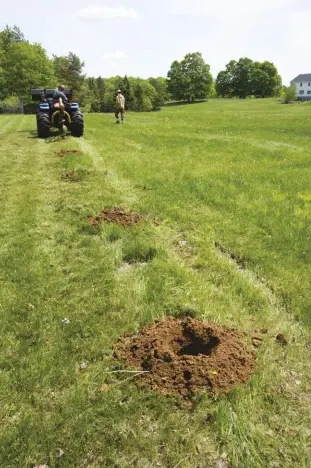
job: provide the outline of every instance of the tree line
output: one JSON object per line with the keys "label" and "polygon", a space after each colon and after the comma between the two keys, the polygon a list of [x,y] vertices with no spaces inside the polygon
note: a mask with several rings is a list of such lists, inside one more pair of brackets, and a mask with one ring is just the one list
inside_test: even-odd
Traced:
{"label": "tree line", "polygon": [[66,56],[55,56],[49,57],[41,44],[27,41],[22,32],[17,26],[11,27],[7,26],[4,30],[0,31],[0,110],[16,106],[17,100],[22,100],[26,111],[32,112],[35,105],[31,103],[30,88],[56,87],[58,83],[63,83],[67,86],[73,88],[75,97],[86,112],[113,112],[117,88],[121,90],[126,99],[126,106],[128,110],[137,111],[153,111],[163,106],[166,102],[171,100],[191,102],[219,96],[229,98],[235,97],[242,98],[249,96],[265,97],[278,96],[282,89],[282,80],[274,64],[270,62],[254,62],[248,58],[242,58],[237,61],[232,60],[218,75],[215,81],[210,71],[210,65],[206,63],[199,52],[187,54],[180,62],[174,61],[171,66],[166,78],[162,77],[143,79],[135,77],[123,77],[117,76],[109,78],[97,77],[87,77],[83,72],[85,64],[77,55],[71,52]]}
{"label": "tree line", "polygon": [[108,112],[113,111],[117,89],[121,89],[125,96],[127,109],[135,111],[152,111],[162,106],[169,98],[167,91],[167,82],[165,78],[155,78],[143,79],[132,77],[122,77],[118,76],[110,78],[97,77],[97,78],[88,77],[83,73],[84,63],[77,55],[71,52],[66,56],[53,55],[50,59],[41,45],[37,43],[32,44],[26,40],[21,30],[15,26],[11,28],[7,26],[0,34],[0,108],[13,109],[18,106],[17,101],[22,100],[26,111],[33,111],[37,105],[31,103],[30,88],[36,88],[55,87],[60,83],[73,88],[74,95],[86,112]]}
{"label": "tree line", "polygon": [[243,98],[252,95],[264,98],[265,97],[271,97],[279,95],[282,87],[282,80],[274,64],[268,61],[260,62],[254,62],[248,58],[242,58],[238,61],[232,60],[227,64],[226,69],[220,72],[216,79],[216,90],[217,94],[223,97],[236,97]]}

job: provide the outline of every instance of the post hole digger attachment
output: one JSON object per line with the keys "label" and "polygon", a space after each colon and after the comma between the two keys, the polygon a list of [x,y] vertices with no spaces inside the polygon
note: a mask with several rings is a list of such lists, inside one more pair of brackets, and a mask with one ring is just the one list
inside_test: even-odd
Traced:
{"label": "post hole digger attachment", "polygon": [[51,125],[55,127],[55,119],[58,118],[58,127],[61,135],[64,136],[66,133],[65,129],[66,123],[71,123],[71,118],[69,113],[65,111],[65,102],[64,104],[62,98],[59,98],[54,104],[54,108],[57,110],[52,114]]}
{"label": "post hole digger attachment", "polygon": [[84,120],[78,103],[72,99],[72,89],[65,89],[64,93],[68,100],[68,102],[63,102],[62,98],[54,98],[54,89],[31,89],[32,100],[39,102],[37,110],[37,122],[38,138],[47,138],[50,134],[51,127],[59,129],[61,135],[66,135],[65,127],[71,131],[71,135],[75,137],[81,137],[84,132]]}

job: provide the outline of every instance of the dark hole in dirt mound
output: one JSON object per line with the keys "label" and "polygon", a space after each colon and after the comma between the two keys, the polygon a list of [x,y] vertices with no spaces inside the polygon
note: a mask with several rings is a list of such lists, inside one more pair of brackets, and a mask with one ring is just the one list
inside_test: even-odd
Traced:
{"label": "dark hole in dirt mound", "polygon": [[205,323],[200,320],[191,318],[179,319],[170,317],[144,328],[138,335],[127,335],[119,340],[114,347],[114,357],[125,362],[127,366],[147,371],[135,380],[150,389],[165,394],[189,397],[201,390],[207,390],[216,395],[220,393],[226,394],[230,392],[235,385],[248,382],[255,362],[255,354],[248,350],[237,330],[222,327],[218,325]]}
{"label": "dark hole in dirt mound", "polygon": [[63,157],[68,154],[81,154],[81,152],[77,150],[67,150],[63,149],[55,154],[59,155],[57,156]]}
{"label": "dark hole in dirt mound", "polygon": [[102,211],[95,217],[90,217],[89,221],[92,226],[97,227],[101,222],[105,222],[114,223],[118,224],[125,228],[137,225],[143,222],[144,218],[141,214],[133,212],[129,212],[117,207],[113,207]]}
{"label": "dark hole in dirt mound", "polygon": [[189,343],[180,350],[179,355],[190,355],[194,356],[203,355],[210,355],[219,344],[220,340],[215,336],[208,337],[207,341],[206,341],[199,337],[193,336],[189,337]]}

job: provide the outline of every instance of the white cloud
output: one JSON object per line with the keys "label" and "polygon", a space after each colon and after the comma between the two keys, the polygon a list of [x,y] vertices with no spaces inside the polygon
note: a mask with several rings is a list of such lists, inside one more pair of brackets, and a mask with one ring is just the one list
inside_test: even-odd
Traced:
{"label": "white cloud", "polygon": [[117,50],[111,53],[105,53],[103,56],[104,59],[109,60],[124,60],[129,58],[127,54],[119,50]]}
{"label": "white cloud", "polygon": [[132,19],[138,19],[139,16],[138,11],[132,8],[127,8],[122,6],[118,7],[90,6],[82,9],[78,12],[78,17],[84,20],[93,20],[97,21],[104,20],[111,20]]}

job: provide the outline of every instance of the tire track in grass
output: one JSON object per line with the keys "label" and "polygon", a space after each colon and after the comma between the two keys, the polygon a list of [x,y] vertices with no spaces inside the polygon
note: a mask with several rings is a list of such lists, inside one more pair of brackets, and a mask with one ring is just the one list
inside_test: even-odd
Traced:
{"label": "tire track in grass", "polygon": [[[254,324],[250,318],[248,312],[252,307],[250,303],[243,308],[243,313],[244,319],[238,316],[235,324],[239,323],[243,326],[244,321],[252,329],[257,323],[257,327],[267,327],[271,333],[275,334],[282,333],[294,334],[298,336],[306,335],[306,329],[300,324],[295,319],[284,303],[282,299],[273,289],[266,278],[260,277],[246,265],[243,259],[217,241],[210,247],[210,253],[212,261],[211,267],[219,269],[219,274],[228,280],[227,271],[231,273],[230,280],[232,287],[232,296],[236,295],[236,285],[241,285],[243,292],[242,296],[245,300],[248,289],[259,292],[261,298],[262,304],[261,312],[258,316],[254,316]],[[196,286],[200,290],[206,289],[208,292],[208,284],[213,285],[213,280],[207,279],[203,269],[196,269],[196,248],[200,249],[200,245],[190,244],[178,230],[173,228],[169,237],[174,242],[166,242],[168,243],[177,263],[181,260],[183,267],[194,273],[193,281],[194,291]],[[220,323],[225,317],[219,316]],[[180,246],[180,242],[185,245]],[[227,287],[225,282],[223,287]]]}
{"label": "tire track in grass", "polygon": [[219,140],[219,141],[230,142],[242,143],[246,145],[261,148],[268,150],[283,149],[289,149],[298,152],[304,152],[304,148],[298,145],[291,144],[291,143],[269,140],[261,141],[263,140],[258,140],[247,137],[240,137],[235,135],[221,134],[217,134],[210,133],[206,134],[197,136],[198,139],[202,141]]}
{"label": "tire track in grass", "polygon": [[[295,320],[282,300],[269,284],[267,279],[263,276],[259,277],[255,272],[249,269],[245,261],[232,251],[216,241],[211,247],[211,257],[217,260],[220,275],[229,270],[237,282],[259,292],[263,300],[263,305],[265,311],[258,318],[258,323],[262,322],[274,333],[286,332],[300,334],[304,332],[304,328]],[[204,273],[200,274],[195,267],[196,263],[195,261],[196,253],[192,252],[193,246],[186,241],[181,241],[186,243],[187,248],[183,248],[175,249],[177,257],[181,258],[185,267],[195,272],[203,286],[204,280]],[[249,317],[244,318],[249,322]]]}
{"label": "tire track in grass", "polygon": [[[54,315],[59,317],[59,304],[63,304],[62,317],[73,314],[72,307],[80,311],[82,318],[89,308],[85,305],[86,301],[90,302],[88,296],[96,296],[96,285],[101,282],[100,276],[94,277],[95,272],[99,269],[97,258],[102,257],[106,247],[101,243],[94,240],[94,236],[89,237],[83,230],[84,223],[89,225],[87,218],[94,202],[92,196],[96,192],[102,189],[96,180],[94,192],[88,186],[92,184],[92,178],[88,182],[74,183],[63,180],[61,176],[62,170],[66,164],[65,158],[60,159],[55,155],[61,148],[74,149],[78,140],[69,138],[50,145],[38,140],[38,149],[41,153],[40,168],[47,176],[41,198],[44,204],[44,211],[41,216],[42,233],[46,228],[49,234],[38,248],[49,257],[48,263],[53,265],[51,279],[55,284],[55,293],[58,297],[51,298],[49,303],[55,303]],[[72,279],[77,276],[80,267],[79,277],[85,288],[82,292],[79,282]],[[76,296],[80,296],[81,300],[78,304],[74,301]],[[72,159],[70,164],[74,164],[75,156],[67,156]],[[112,276],[108,276],[107,281],[112,281]],[[78,260],[73,263],[72,255]],[[86,266],[81,270],[81,263]],[[65,291],[67,298],[65,302],[64,298]]]}
{"label": "tire track in grass", "polygon": [[[24,136],[10,134],[5,138],[6,158],[9,162],[2,172],[1,177],[4,182],[6,197],[5,203],[2,204],[1,225],[0,233],[2,237],[0,263],[2,290],[2,297],[1,304],[3,320],[3,326],[8,328],[9,332],[14,334],[27,325],[27,321],[31,315],[24,314],[27,307],[27,301],[31,302],[31,295],[34,290],[39,289],[37,285],[37,273],[34,264],[35,260],[34,255],[37,239],[33,232],[40,216],[38,214],[38,207],[41,200],[37,190],[39,180],[37,171],[38,163],[36,152],[32,150],[33,145],[29,139],[27,144],[23,144]],[[29,120],[25,116],[21,121],[16,131],[24,129]]]}
{"label": "tire track in grass", "polygon": [[[2,136],[1,140],[2,140],[0,156],[1,165],[0,188],[1,197],[2,221],[5,220],[7,211],[7,205],[11,204],[12,192],[15,192],[17,180],[20,180],[22,174],[20,168],[23,163],[23,161],[25,154],[25,150],[24,146],[20,145],[12,133]],[[20,121],[14,133],[22,130],[26,125],[28,119],[24,116]],[[15,123],[17,118],[13,118],[11,124]]]}
{"label": "tire track in grass", "polygon": [[96,150],[92,144],[85,140],[85,138],[80,138],[78,141],[81,151],[87,153],[92,158],[94,166],[96,170],[105,174],[105,180],[115,189],[121,193],[125,203],[135,204],[138,198],[135,193],[135,189],[130,182],[116,173],[115,170],[110,167],[106,166],[104,161],[97,150]]}
{"label": "tire track in grass", "polygon": [[[24,135],[16,135],[11,135],[6,138],[7,158],[12,163],[0,177],[6,181],[6,173],[10,174],[8,201],[1,225],[5,240],[9,247],[5,255],[0,255],[0,284],[1,288],[0,301],[2,333],[1,374],[3,378],[0,384],[0,399],[5,407],[4,415],[7,422],[0,440],[4,442],[14,434],[18,434],[17,440],[20,463],[16,462],[18,466],[24,465],[24,459],[30,461],[36,452],[35,444],[40,447],[48,443],[49,437],[46,430],[42,430],[40,440],[30,434],[38,433],[37,422],[40,418],[40,427],[48,427],[50,420],[50,414],[48,397],[51,383],[60,385],[65,379],[66,368],[54,364],[61,356],[57,348],[51,349],[51,338],[55,337],[59,327],[55,319],[54,306],[58,298],[53,295],[55,290],[53,282],[58,280],[57,272],[51,269],[46,240],[53,236],[53,222],[59,216],[55,209],[54,200],[56,195],[53,191],[57,186],[54,172],[49,173],[50,165],[46,155],[52,147],[37,139],[27,140],[24,145]],[[11,419],[12,407],[17,415],[13,425]],[[19,128],[25,128],[28,119],[23,119]],[[41,405],[45,398],[47,403],[43,412]]]}
{"label": "tire track in grass", "polygon": [[286,308],[280,297],[275,293],[271,287],[269,287],[268,282],[264,277],[260,278],[251,270],[247,266],[241,258],[229,249],[228,249],[218,242],[215,242],[215,255],[222,261],[224,260],[235,273],[237,277],[241,278],[243,282],[250,284],[252,288],[259,290],[262,296],[266,299],[270,316],[265,318],[269,323],[270,326],[278,328],[280,324],[283,329],[278,331],[284,331],[284,324],[286,328],[293,330],[292,327],[300,327],[291,317],[290,312]]}
{"label": "tire track in grass", "polygon": [[[19,117],[15,115],[14,117],[9,116],[5,116],[0,119],[0,126],[1,124],[0,131],[0,136],[1,136],[6,133],[6,131],[10,129]],[[4,124],[6,125],[2,126],[2,120],[3,120],[5,119],[9,120]],[[19,125],[20,127],[20,124]],[[1,152],[2,154],[2,151]]]}

